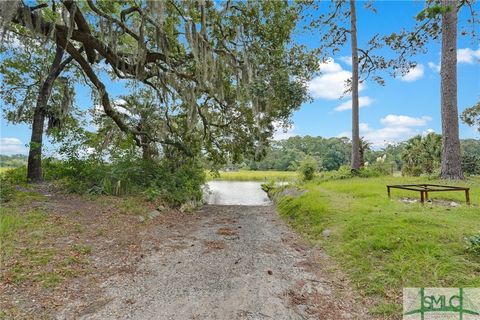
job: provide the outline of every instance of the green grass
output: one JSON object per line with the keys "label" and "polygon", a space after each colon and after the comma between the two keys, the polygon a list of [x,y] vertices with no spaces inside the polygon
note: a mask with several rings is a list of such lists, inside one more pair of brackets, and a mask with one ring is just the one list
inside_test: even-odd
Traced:
{"label": "green grass", "polygon": [[292,171],[259,171],[241,170],[239,171],[231,171],[227,172],[223,171],[219,172],[219,176],[215,176],[211,174],[208,174],[208,180],[217,180],[240,181],[268,181],[272,180],[279,181],[291,181],[297,179],[297,173]]}
{"label": "green grass", "polygon": [[0,167],[0,174],[8,171],[13,169],[15,168],[9,167]]}
{"label": "green grass", "polygon": [[[392,190],[392,200],[388,199],[385,186],[389,184],[418,183],[427,179],[422,178],[382,177],[380,178],[359,178],[308,183],[304,187],[307,192],[297,197],[283,197],[278,202],[278,209],[290,224],[312,242],[319,242],[344,270],[360,292],[376,301],[375,306],[370,310],[372,314],[383,315],[398,315],[401,310],[401,292],[403,287],[480,287],[480,257],[465,251],[465,236],[480,233],[480,179],[448,184],[467,185],[471,188],[472,207],[466,206],[463,192],[430,193],[430,197],[434,199],[441,197],[461,204],[460,208],[437,205],[406,204],[398,200],[402,197],[419,198],[418,192]],[[332,232],[329,238],[322,237],[322,232],[327,228]]]}
{"label": "green grass", "polygon": [[[40,210],[24,211],[13,205],[0,207],[0,266],[2,266],[0,274],[0,281],[12,282],[16,284],[33,281],[39,284],[46,289],[51,289],[62,283],[66,277],[75,277],[79,272],[75,266],[88,263],[83,257],[91,253],[93,247],[82,244],[71,244],[69,253],[63,253],[53,246],[50,241],[65,234],[65,223],[58,219],[53,219]],[[29,198],[22,194],[22,198],[15,198],[15,204]],[[32,193],[33,199],[38,195]]]}
{"label": "green grass", "polygon": [[17,231],[21,229],[33,235],[38,226],[43,225],[46,219],[44,214],[39,209],[26,214],[20,214],[15,207],[2,207],[0,209],[0,259],[5,258],[5,256],[9,254],[12,249],[15,239]]}

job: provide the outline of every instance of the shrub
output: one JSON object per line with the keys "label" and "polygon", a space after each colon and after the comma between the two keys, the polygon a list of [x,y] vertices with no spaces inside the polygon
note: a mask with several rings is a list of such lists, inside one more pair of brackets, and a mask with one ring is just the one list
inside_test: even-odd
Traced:
{"label": "shrub", "polygon": [[408,140],[405,144],[402,154],[403,167],[402,168],[402,173],[406,175],[419,176],[422,174],[426,174],[430,175],[434,173],[434,171],[440,167],[441,151],[442,150],[441,143],[441,135],[430,133],[425,136],[418,135]]}
{"label": "shrub", "polygon": [[0,203],[7,202],[11,200],[15,192],[16,186],[26,184],[26,166],[9,170],[5,172],[0,175]]}
{"label": "shrub", "polygon": [[202,165],[194,159],[188,159],[177,162],[164,161],[157,169],[155,178],[151,183],[160,190],[161,198],[169,203],[177,206],[190,201],[200,201],[203,196],[202,187],[206,180],[205,172]]}
{"label": "shrub", "polygon": [[270,180],[262,184],[261,185],[261,189],[267,193],[268,194],[275,188],[275,184],[274,180]]}
{"label": "shrub", "polygon": [[480,175],[480,157],[479,155],[469,154],[463,154],[462,157],[462,168],[465,173],[471,175]]}
{"label": "shrub", "polygon": [[350,166],[346,165],[341,165],[338,170],[325,171],[320,173],[319,178],[322,180],[335,180],[348,179],[353,177],[354,175]]}
{"label": "shrub", "polygon": [[376,162],[366,167],[362,167],[359,173],[359,176],[364,177],[376,177],[388,175],[390,174],[392,165],[393,164],[389,163]]}
{"label": "shrub", "polygon": [[311,157],[307,157],[301,161],[299,168],[299,172],[302,180],[307,181],[311,180],[313,179],[318,168],[318,164],[317,164],[316,160]]}
{"label": "shrub", "polygon": [[0,176],[0,203],[8,202],[12,199],[15,188],[11,181],[4,176]]}
{"label": "shrub", "polygon": [[475,255],[480,256],[480,233],[478,233],[478,234],[466,237],[465,239],[467,243],[466,247],[466,251]]}
{"label": "shrub", "polygon": [[205,181],[205,173],[199,162],[193,159],[179,159],[175,162],[166,160],[148,162],[137,158],[118,159],[108,163],[102,160],[90,159],[74,159],[62,161],[51,159],[44,162],[45,166],[44,175],[47,180],[61,180],[69,193],[92,194],[124,195],[144,193],[148,199],[153,200],[158,197],[172,205],[177,206],[188,201],[199,201],[202,197],[202,186]]}

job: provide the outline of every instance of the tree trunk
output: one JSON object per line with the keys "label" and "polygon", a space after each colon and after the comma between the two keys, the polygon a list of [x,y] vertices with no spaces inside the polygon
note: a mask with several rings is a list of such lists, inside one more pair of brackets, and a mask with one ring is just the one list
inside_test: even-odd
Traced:
{"label": "tree trunk", "polygon": [[142,144],[141,149],[142,147],[142,156],[143,160],[148,161],[150,162],[154,160],[154,158],[158,156],[158,152],[157,151],[150,141],[148,140],[146,136],[141,136],[141,140]]}
{"label": "tree trunk", "polygon": [[360,149],[359,119],[359,99],[358,86],[359,82],[358,67],[359,62],[358,57],[357,34],[355,1],[351,0],[350,3],[351,28],[350,32],[351,38],[352,64],[352,78],[351,82],[352,90],[352,160],[351,164],[352,170],[356,171],[360,169],[362,163]]}
{"label": "tree trunk", "polygon": [[442,149],[441,172],[441,178],[448,179],[463,179],[463,174],[461,166],[460,146],[457,101],[457,16],[456,1],[442,0],[442,7],[449,7],[448,11],[442,14],[442,41],[441,64],[441,109],[442,131]]}
{"label": "tree trunk", "polygon": [[44,126],[46,102],[45,95],[40,91],[38,96],[33,118],[31,140],[30,140],[28,161],[27,176],[27,181],[33,183],[40,182],[42,179],[41,160],[42,146]]}
{"label": "tree trunk", "polygon": [[61,63],[64,51],[61,47],[57,47],[56,54],[48,75],[42,84],[39,91],[34,112],[34,116],[32,126],[32,133],[29,147],[30,147],[28,159],[27,176],[27,181],[31,183],[41,182],[42,178],[42,170],[41,166],[44,125],[46,107],[52,91],[53,85],[55,80],[63,69],[71,60],[71,59],[65,61]]}

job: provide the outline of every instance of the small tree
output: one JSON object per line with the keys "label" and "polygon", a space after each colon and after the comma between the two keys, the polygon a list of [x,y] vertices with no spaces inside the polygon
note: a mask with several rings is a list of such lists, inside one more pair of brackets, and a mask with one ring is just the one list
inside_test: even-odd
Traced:
{"label": "small tree", "polygon": [[313,179],[316,171],[317,171],[318,167],[318,165],[316,161],[313,157],[307,157],[301,161],[299,169],[299,172],[303,181],[309,181]]}
{"label": "small tree", "polygon": [[418,135],[408,140],[405,145],[402,155],[403,166],[402,170],[404,174],[416,176],[423,174],[431,174],[438,170],[440,166],[442,140],[441,135],[431,133],[423,137]]}

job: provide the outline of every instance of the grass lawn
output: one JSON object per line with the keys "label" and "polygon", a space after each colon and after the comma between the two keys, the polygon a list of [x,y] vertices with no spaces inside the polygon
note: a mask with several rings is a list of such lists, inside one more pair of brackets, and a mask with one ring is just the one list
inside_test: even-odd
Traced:
{"label": "grass lawn", "polygon": [[210,180],[219,180],[242,181],[268,181],[272,180],[279,181],[289,181],[297,179],[297,172],[289,171],[259,171],[241,170],[239,171],[231,171],[227,172],[223,171],[219,172],[220,175],[217,177],[209,173],[207,178]]}
{"label": "grass lawn", "polygon": [[[392,189],[392,200],[387,199],[386,184],[419,183],[428,180],[424,178],[382,177],[379,178],[357,178],[345,180],[337,180],[309,183],[302,187],[308,191],[297,197],[285,196],[279,199],[277,204],[281,214],[292,226],[313,243],[320,243],[335,260],[357,288],[363,295],[373,299],[375,305],[370,311],[376,315],[398,318],[401,312],[401,293],[403,287],[480,287],[480,257],[466,251],[465,235],[480,234],[480,178],[458,183],[441,183],[446,184],[468,185],[471,189],[472,207],[465,206],[464,192],[443,192],[430,194],[434,204],[403,203],[401,197],[419,198],[419,193]],[[435,200],[441,198],[460,203],[460,207],[452,207],[447,204],[435,204]],[[321,234],[326,229],[330,230],[330,236],[325,237]],[[430,179],[429,183],[440,183]]]}

